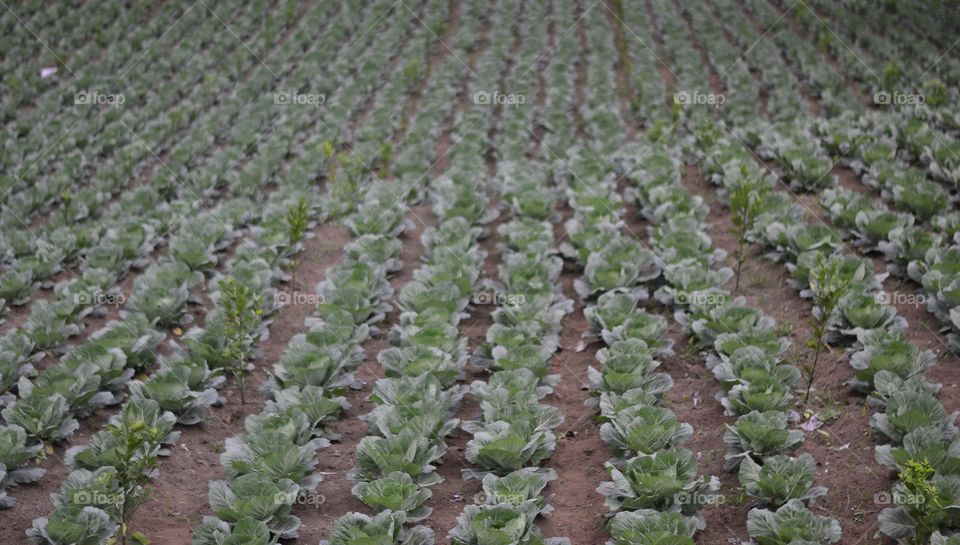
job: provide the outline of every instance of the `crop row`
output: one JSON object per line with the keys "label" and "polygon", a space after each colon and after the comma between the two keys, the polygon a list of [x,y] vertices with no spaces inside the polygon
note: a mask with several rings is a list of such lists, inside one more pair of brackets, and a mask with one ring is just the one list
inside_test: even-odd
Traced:
{"label": "crop row", "polygon": [[[230,33],[218,32],[225,23],[209,10],[166,13],[131,39],[148,47],[134,60],[129,59],[137,53],[120,48],[111,50],[121,58],[103,68],[108,76],[73,76],[74,89],[54,94],[60,102],[47,109],[33,109],[46,117],[34,121],[39,128],[19,140],[14,154],[35,154],[15,162],[14,181],[23,189],[7,196],[9,226],[20,227],[34,213],[54,203],[60,203],[51,230],[65,223],[80,223],[103,212],[105,204],[129,187],[148,166],[156,163],[157,154],[171,147],[178,134],[187,130],[203,110],[215,105],[218,99],[230,94],[230,85],[253,66],[259,66],[251,56],[239,56]],[[261,14],[248,13],[240,9],[235,31],[266,53],[296,22],[289,19],[276,33],[262,32],[268,24]],[[236,54],[235,61],[221,68],[225,77],[213,82],[202,74],[218,67],[218,55]],[[177,68],[191,61],[195,62],[200,70],[189,78],[176,78]],[[50,154],[52,148],[70,149],[82,145],[86,153]],[[172,48],[164,41],[179,40],[180,48]]]}
{"label": "crop row", "polygon": [[[162,408],[174,410],[181,424],[200,422],[206,407],[219,400],[212,387],[223,383],[224,367],[229,369],[242,380],[258,339],[265,335],[265,320],[277,307],[271,284],[283,278],[281,267],[289,258],[304,230],[310,208],[302,195],[305,179],[285,184],[271,196],[271,203],[255,216],[245,211],[254,209],[252,200],[236,198],[218,212],[231,222],[258,224],[235,252],[231,277],[218,283],[212,295],[216,308],[207,314],[204,327],[191,329],[182,338],[186,348],[162,359],[160,368],[146,381],[129,383],[132,396],[156,399]],[[94,401],[99,404],[117,402],[123,397],[118,393],[134,369],[125,370],[122,347],[138,358],[130,363],[146,364],[154,359],[146,355],[159,341],[154,334],[138,335],[131,330],[132,337],[124,333],[96,337],[87,344],[88,352],[74,351],[88,379],[71,384],[60,368],[50,368],[50,377],[65,377],[58,382],[44,379],[44,388],[62,387],[67,394],[53,393],[73,401],[52,406],[56,411],[38,406],[31,414],[31,405],[23,398],[8,408],[9,415],[32,425],[31,434],[38,437],[40,431],[56,440],[76,426],[71,411],[88,411]],[[138,279],[129,306],[143,319],[131,321],[130,316],[118,326],[104,331],[116,332],[142,322],[148,333],[150,324],[178,322],[189,297],[189,287],[203,276],[175,255],[167,264],[157,266]],[[224,248],[208,237],[223,237],[230,229],[209,231],[209,223],[222,224],[225,220],[210,213],[197,219],[206,229],[202,233],[211,249]],[[303,129],[317,123],[310,112],[302,112],[287,121]],[[107,392],[96,394],[99,375],[110,372]],[[41,399],[37,388],[24,388],[20,388],[26,400]],[[312,158],[305,156],[291,162],[290,169],[303,169]],[[87,369],[92,366],[78,356],[87,353],[92,361],[101,364],[102,369]],[[74,452],[68,452],[68,462],[75,462]],[[270,158],[255,157],[250,165]],[[277,164],[265,172],[276,172],[281,165]],[[284,158],[273,156],[273,162]],[[369,9],[367,16],[376,15]]]}
{"label": "crop row", "polygon": [[[907,325],[879,286],[884,276],[874,276],[872,263],[851,256],[822,258],[839,248],[843,240],[826,226],[803,223],[803,213],[784,198],[764,196],[773,183],[767,180],[750,190],[760,205],[755,237],[791,260],[792,283],[816,301],[814,316],[832,342],[856,339],[850,348],[854,375],[849,384],[857,391],[869,395],[868,402],[878,411],[870,421],[880,436],[894,442],[877,448],[877,462],[898,472],[901,479],[892,491],[895,505],[880,514],[880,531],[904,543],[921,543],[933,539],[947,540],[936,531],[938,526],[951,527],[940,507],[956,487],[950,471],[920,455],[920,449],[899,446],[911,432],[910,445],[917,444],[922,436],[931,451],[947,447],[955,438],[954,415],[948,415],[934,396],[939,387],[922,379],[923,372],[936,362],[933,352],[921,350],[907,339]],[[939,246],[939,236],[931,236],[919,224],[926,219],[933,225],[950,225],[947,194],[935,183],[925,179],[922,170],[905,168],[901,161],[911,156],[909,145],[901,144],[904,153],[899,153],[896,139],[882,139],[882,131],[852,127],[848,117],[824,123],[818,133],[806,128],[794,129],[793,135],[770,131],[760,140],[755,153],[778,163],[791,185],[798,190],[810,190],[810,183],[798,182],[796,142],[815,140],[819,135],[830,150],[858,170],[870,172],[872,185],[881,188],[884,197],[906,210],[896,215],[865,196],[842,189],[828,189],[823,196],[823,203],[843,235],[856,235],[856,242],[865,251],[886,250],[893,270],[902,274],[910,267],[921,275],[925,264],[921,258],[908,267],[911,257],[886,238],[903,237],[897,240],[930,240],[932,246]],[[726,161],[713,177],[735,196],[737,184],[751,184],[743,169],[739,177],[735,171],[751,159],[746,154],[732,162],[726,150],[713,165]],[[823,174],[813,180],[828,187],[836,183],[829,173],[832,165],[823,148],[807,145],[801,157],[819,157],[820,168],[804,169],[814,175],[818,169]],[[898,464],[890,457],[890,451],[901,453]],[[931,311],[945,308],[932,302]],[[784,204],[770,206],[777,199]],[[874,114],[870,119],[886,119]]]}
{"label": "crop row", "polygon": [[[224,219],[214,223],[229,233],[192,235],[185,219],[194,211],[208,209],[196,192],[205,194],[215,186],[236,196],[250,194],[252,188],[242,188],[239,173],[263,171],[262,165],[277,164],[276,149],[268,155],[265,148],[256,148],[239,138],[240,130],[235,124],[224,137],[224,146],[215,149],[209,157],[201,161],[201,152],[187,139],[177,149],[189,150],[195,157],[190,162],[202,183],[193,188],[181,177],[187,166],[179,167],[174,159],[168,158],[163,167],[169,183],[152,185],[142,188],[115,204],[107,221],[87,231],[66,224],[61,230],[69,235],[63,239],[64,246],[51,255],[51,261],[38,261],[37,266],[47,268],[40,276],[24,260],[18,261],[18,269],[4,273],[4,297],[13,302],[25,302],[41,280],[51,276],[64,254],[70,254],[81,263],[81,275],[68,274],[69,278],[51,286],[58,298],[50,305],[38,304],[22,326],[7,332],[0,343],[4,348],[0,362],[0,388],[5,393],[13,387],[20,376],[32,374],[31,364],[47,352],[58,354],[66,348],[66,336],[50,337],[44,334],[42,327],[65,327],[90,312],[123,302],[125,298],[116,289],[116,283],[134,267],[144,268],[152,262],[151,254],[157,246],[175,237],[177,245],[170,241],[170,253],[197,270],[211,270],[216,264],[215,247],[210,240],[232,235]],[[267,91],[272,83],[263,77],[248,82],[249,88],[236,89],[238,93]],[[220,124],[223,120],[209,113],[210,130],[221,131]],[[275,106],[257,114],[262,120],[280,114]],[[258,140],[257,144],[272,142],[289,145],[275,135]],[[246,213],[234,205],[233,215],[242,223]],[[294,40],[304,44],[308,37],[303,30]],[[289,76],[295,80],[305,76],[302,72],[295,72]],[[314,12],[307,21],[324,15],[320,12]],[[203,230],[205,223],[193,223],[197,230]]]}

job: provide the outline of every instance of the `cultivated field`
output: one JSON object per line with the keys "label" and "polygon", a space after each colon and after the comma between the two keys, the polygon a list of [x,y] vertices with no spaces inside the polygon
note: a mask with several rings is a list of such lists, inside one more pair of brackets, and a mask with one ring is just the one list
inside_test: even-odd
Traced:
{"label": "cultivated field", "polygon": [[58,545],[148,544],[173,545],[693,545],[960,544],[960,125],[960,5],[956,1],[772,0],[354,0],[0,1],[0,123],[5,126],[0,175],[0,543]]}

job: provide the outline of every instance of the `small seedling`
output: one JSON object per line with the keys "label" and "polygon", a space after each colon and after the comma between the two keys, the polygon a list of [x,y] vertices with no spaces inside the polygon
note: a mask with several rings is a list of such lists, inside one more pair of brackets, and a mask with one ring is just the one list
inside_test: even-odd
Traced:
{"label": "small seedling", "polygon": [[903,71],[900,66],[892,62],[885,64],[882,73],[883,89],[894,89],[897,84],[903,75]]}
{"label": "small seedling", "polygon": [[330,214],[335,217],[341,217],[351,212],[355,207],[360,198],[360,181],[366,172],[366,167],[360,158],[350,156],[347,152],[340,152],[332,162],[343,166],[343,170],[330,179],[332,183],[329,194]]}
{"label": "small seedling", "polygon": [[933,78],[925,81],[922,86],[924,97],[925,95],[925,104],[935,108],[943,105],[947,101],[949,97],[947,89],[943,81],[937,78]]}
{"label": "small seedling", "polygon": [[[714,124],[712,120],[708,119],[697,127],[696,132],[696,139],[701,149],[712,149],[715,145],[720,136],[720,132]],[[745,171],[745,167],[741,170]]]}
{"label": "small seedling", "polygon": [[810,286],[816,307],[813,312],[814,316],[811,322],[811,338],[808,345],[815,350],[813,362],[802,366],[807,378],[807,386],[804,401],[808,401],[821,355],[826,345],[827,332],[835,310],[841,299],[847,291],[849,286],[849,281],[840,274],[838,261],[824,259],[823,255],[818,253],[815,265],[811,270],[810,279]]}
{"label": "small seedling", "polygon": [[948,510],[955,509],[955,506],[945,505],[936,484],[930,481],[936,471],[927,460],[908,460],[899,475],[908,493],[907,499],[902,505],[907,509],[910,518],[915,522],[914,535],[910,543],[917,545],[929,543],[930,537],[947,517]]}
{"label": "small seedling", "polygon": [[780,322],[777,327],[777,335],[781,337],[788,337],[792,334],[793,330],[793,324],[788,322]]}
{"label": "small seedling", "polygon": [[69,224],[71,216],[70,212],[73,201],[72,193],[68,190],[64,190],[61,194],[61,200],[63,211],[64,217]]}
{"label": "small seedling", "polygon": [[229,340],[225,349],[225,357],[231,372],[237,380],[241,396],[241,404],[245,404],[245,379],[250,370],[247,360],[252,352],[254,346],[259,339],[253,334],[256,330],[263,312],[261,303],[255,300],[254,290],[231,277],[218,283],[222,293],[221,303],[225,317],[225,329]]}
{"label": "small seedling", "polygon": [[763,209],[763,204],[769,189],[759,178],[750,175],[746,165],[741,165],[739,182],[731,189],[730,198],[731,220],[733,224],[732,232],[737,238],[737,247],[734,257],[736,262],[735,275],[735,289],[739,291],[741,272],[751,246],[749,238],[754,228],[757,219]]}
{"label": "small seedling", "polygon": [[327,179],[328,183],[332,184],[335,182],[337,169],[337,158],[335,154],[335,146],[333,142],[328,140],[323,142],[323,151],[328,160],[327,169]]}
{"label": "small seedling", "polygon": [[117,492],[115,502],[120,516],[119,541],[120,545],[126,545],[128,538],[137,543],[146,544],[151,541],[142,533],[130,529],[129,522],[137,508],[146,500],[149,491],[145,486],[157,465],[157,449],[164,436],[158,428],[147,426],[141,419],[129,424],[125,422],[118,425],[107,425],[106,430],[113,436],[116,446],[118,460],[115,464]]}
{"label": "small seedling", "polygon": [[388,175],[393,156],[394,148],[393,143],[389,141],[386,141],[381,144],[380,153],[380,163],[379,176],[385,179]]}
{"label": "small seedling", "polygon": [[304,238],[308,224],[308,208],[305,197],[301,196],[295,204],[288,207],[287,215],[288,231],[288,249],[290,262],[289,266],[291,274],[291,289],[296,291],[296,270],[298,262],[297,251],[297,247]]}

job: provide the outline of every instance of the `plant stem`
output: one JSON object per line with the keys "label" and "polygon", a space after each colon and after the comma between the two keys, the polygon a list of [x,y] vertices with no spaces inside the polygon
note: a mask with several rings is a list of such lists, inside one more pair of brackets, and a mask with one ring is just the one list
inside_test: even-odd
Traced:
{"label": "plant stem", "polygon": [[126,524],[127,514],[127,495],[124,490],[124,495],[121,506],[121,545],[126,545],[127,523]]}
{"label": "plant stem", "polygon": [[296,275],[297,261],[296,257],[291,257],[291,276],[292,274],[291,283],[291,291],[295,293],[297,288],[296,285]]}
{"label": "plant stem", "polygon": [[742,240],[738,245],[736,260],[735,289],[739,294],[740,287],[739,289],[742,268],[744,261],[744,256],[743,245]]}
{"label": "plant stem", "polygon": [[237,378],[240,389],[241,405],[245,405],[245,371],[241,368],[237,374]]}
{"label": "plant stem", "polygon": [[812,384],[814,380],[816,371],[823,346],[823,335],[819,334],[817,341],[817,347],[815,353],[815,357],[812,366],[809,370],[808,377],[808,382],[804,400],[805,403],[809,401],[809,396],[812,388]]}

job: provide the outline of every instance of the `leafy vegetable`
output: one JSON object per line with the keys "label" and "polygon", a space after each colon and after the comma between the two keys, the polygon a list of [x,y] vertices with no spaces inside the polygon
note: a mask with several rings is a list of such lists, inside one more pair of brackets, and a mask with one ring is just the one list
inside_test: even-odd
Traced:
{"label": "leafy vegetable", "polygon": [[683,443],[693,434],[693,428],[689,424],[679,422],[675,414],[668,409],[654,406],[634,406],[621,411],[615,415],[610,416],[610,420],[601,426],[600,437],[616,453],[626,455],[634,453],[650,454],[663,449],[670,448]]}
{"label": "leafy vegetable", "polygon": [[369,482],[359,481],[352,489],[353,494],[365,504],[379,512],[387,510],[405,512],[407,523],[421,521],[428,517],[433,509],[424,505],[432,495],[429,489],[422,488],[415,483],[410,475],[401,471],[395,471],[387,474],[383,477]]}
{"label": "leafy vegetable", "polygon": [[15,503],[15,498],[7,495],[7,489],[22,484],[36,482],[46,473],[45,469],[37,467],[30,467],[43,446],[39,443],[29,445],[26,431],[21,427],[14,425],[0,427],[0,509],[11,508]]}
{"label": "leafy vegetable", "polygon": [[614,481],[603,482],[596,490],[606,497],[606,506],[612,511],[654,509],[661,511],[679,511],[687,515],[695,514],[699,509],[715,500],[715,493],[719,488],[719,480],[715,477],[697,477],[698,466],[694,453],[682,448],[673,448],[657,451],[649,455],[640,455],[625,461],[620,467],[608,462],[606,467]]}
{"label": "leafy vegetable", "polygon": [[743,458],[739,471],[739,480],[749,495],[777,508],[794,499],[804,501],[824,495],[828,490],[820,486],[813,486],[816,463],[811,454],[803,453],[795,459],[781,454],[764,458],[762,466],[749,457]]}
{"label": "leafy vegetable", "polygon": [[795,450],[803,442],[803,433],[799,430],[788,430],[787,425],[788,418],[786,413],[777,411],[761,412],[754,411],[739,417],[734,425],[727,425],[724,440],[727,451],[724,468],[728,470],[736,469],[744,458],[749,457],[756,461],[761,460],[767,456],[785,453]]}
{"label": "leafy vegetable", "polygon": [[694,545],[693,536],[705,527],[703,520],[696,517],[685,516],[677,512],[664,512],[652,510],[636,510],[638,511],[619,512],[612,518],[609,526],[612,539],[608,541],[606,545],[623,545],[668,543],[672,545]]}
{"label": "leafy vegetable", "polygon": [[760,509],[753,509],[748,513],[747,524],[747,532],[760,545],[788,545],[797,543],[827,545],[839,541],[841,537],[841,529],[836,519],[814,515],[798,500],[791,500],[775,511]]}
{"label": "leafy vegetable", "polygon": [[348,513],[336,520],[330,534],[330,540],[321,540],[321,545],[353,545],[365,543],[373,543],[387,545],[433,545],[434,541],[433,531],[424,526],[416,526],[408,529],[403,526],[406,516],[405,512],[385,510],[372,517],[359,513]]}

